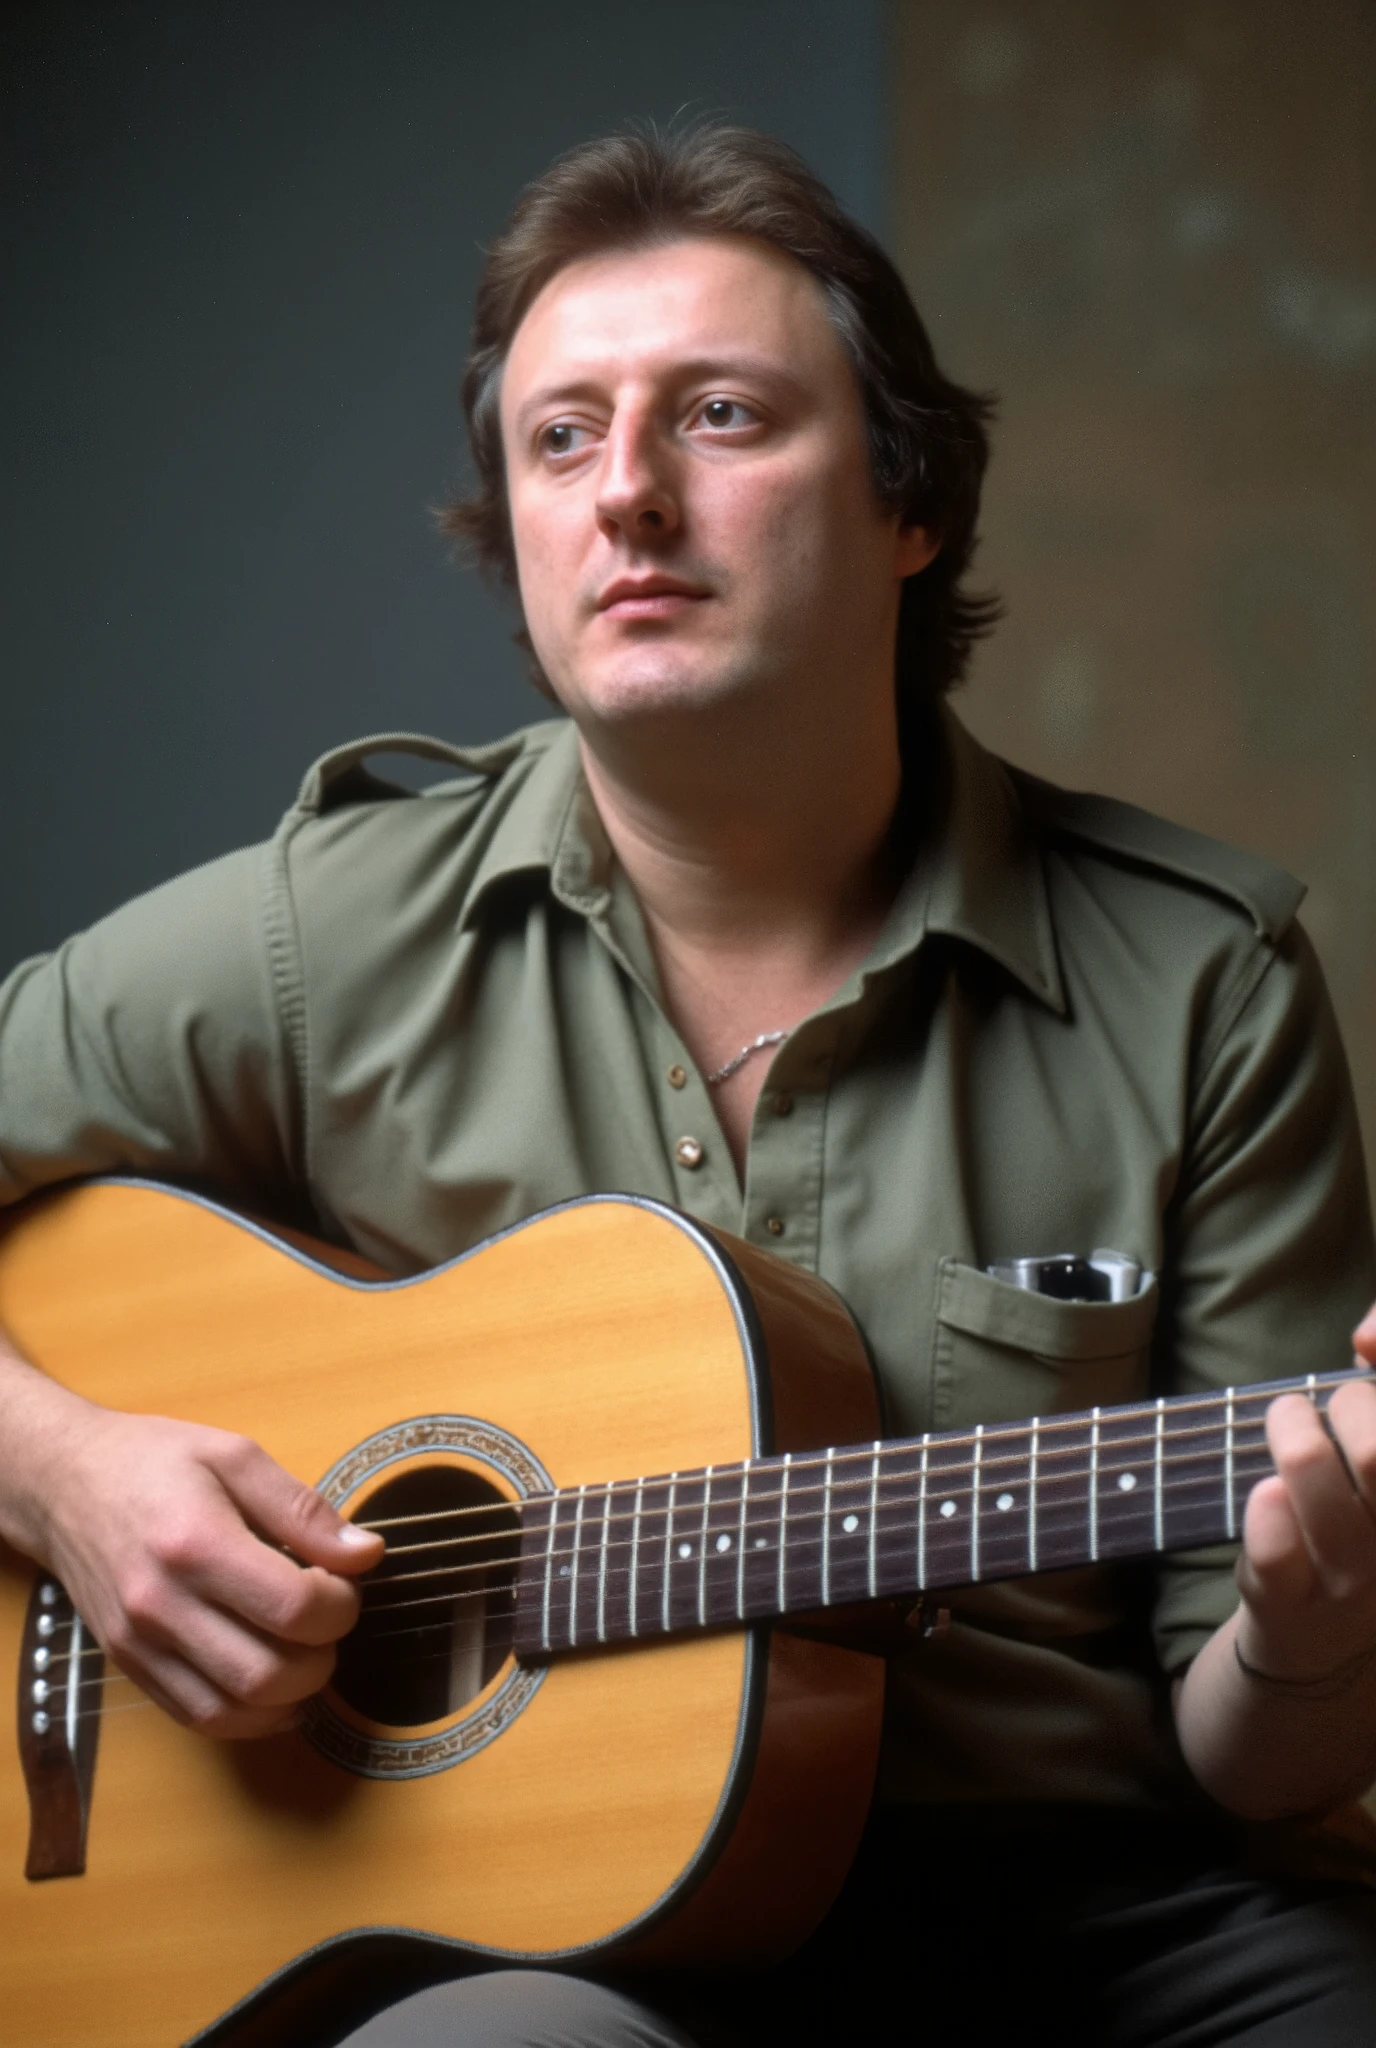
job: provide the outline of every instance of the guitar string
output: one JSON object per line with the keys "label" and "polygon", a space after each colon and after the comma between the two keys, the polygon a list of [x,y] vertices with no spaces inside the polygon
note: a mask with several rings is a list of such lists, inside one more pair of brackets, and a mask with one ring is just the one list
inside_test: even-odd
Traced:
{"label": "guitar string", "polygon": [[[484,1629],[484,1652],[490,1654],[499,1650],[510,1656],[514,1646],[518,1587],[514,1583],[506,1588],[488,1589],[490,1598],[493,1592],[509,1607],[509,1612],[491,1617],[498,1625]],[[368,1630],[362,1641],[370,1651],[379,1643],[405,1636],[424,1635],[453,1625],[448,1620],[397,1629]],[[452,1645],[434,1652],[418,1651],[404,1658],[393,1657],[387,1669],[393,1673],[410,1669],[419,1664],[451,1659]],[[79,1709],[75,1718],[80,1721],[99,1717],[106,1713],[127,1712],[153,1708],[156,1703],[145,1697],[136,1701]],[[400,1609],[452,1601],[453,1595],[436,1594],[417,1600],[383,1604],[366,1611],[374,1613],[389,1613]],[[99,1678],[78,1681],[78,1690],[119,1682],[136,1687],[136,1682],[117,1670]],[[905,1541],[899,1546],[886,1546],[878,1558],[881,1565],[898,1558],[906,1565],[911,1559],[911,1541]],[[805,1550],[820,1546],[821,1536],[804,1533],[792,1541],[792,1551]],[[629,1567],[612,1567],[617,1576],[629,1573]],[[663,1630],[651,1628],[645,1634],[657,1636],[664,1634]],[[805,1595],[808,1605],[814,1604],[811,1595]],[[573,1620],[576,1639],[577,1625],[576,1615]],[[1185,1481],[1186,1486],[1200,1483],[1196,1481]],[[1022,1576],[1017,1572],[1010,1572],[1007,1576]],[[631,1638],[622,1636],[621,1641],[628,1642]],[[731,1616],[719,1619],[735,1619],[741,1617]],[[920,1591],[916,1587],[904,1590]]]}
{"label": "guitar string", "polygon": [[[654,1486],[667,1487],[672,1476],[679,1487],[706,1479],[706,1467],[676,1475],[648,1475],[633,1482],[593,1483],[585,1490],[600,1497],[621,1495],[631,1485],[638,1491]],[[488,1543],[505,1532],[496,1529],[467,1536],[439,1537],[414,1545],[387,1545],[387,1558],[431,1548],[453,1549],[465,1544]],[[479,1510],[453,1510],[453,1516],[477,1512],[508,1515],[555,1498],[567,1501],[576,1498],[570,1489],[556,1495],[533,1495],[524,1500],[495,1502]],[[1163,1441],[1167,1459],[1180,1462],[1193,1456],[1217,1454],[1203,1446],[1198,1452],[1176,1449],[1179,1444],[1216,1433],[1214,1427],[1178,1431]],[[983,1475],[1000,1466],[1022,1468],[1028,1463],[1024,1451],[1000,1453],[986,1449],[980,1463]],[[1115,1452],[1155,1446],[1155,1435],[1104,1438],[1104,1447]],[[865,1453],[866,1470],[851,1479],[835,1477],[834,1466],[846,1461],[839,1455],[833,1462],[832,1488],[849,1484],[870,1485],[873,1448]],[[1039,1458],[1039,1464],[1080,1455],[1087,1446],[1077,1443],[1053,1447]],[[1235,1424],[1234,1448],[1246,1448],[1251,1437],[1264,1430],[1260,1423],[1245,1421]],[[774,1456],[750,1462],[750,1473],[762,1477],[782,1468]],[[921,1440],[890,1440],[883,1450],[890,1455],[899,1448],[916,1456],[922,1449]],[[1058,1483],[1071,1483],[1089,1475],[1088,1465],[1049,1474]],[[446,1510],[393,1519],[395,1526],[447,1518]],[[973,1467],[963,1460],[945,1467],[933,1465],[929,1459],[929,1471],[950,1477]],[[825,1479],[818,1485],[789,1486],[790,1499],[827,1491]],[[730,1465],[715,1469],[713,1480],[728,1480],[745,1474],[745,1465]],[[821,1459],[793,1458],[789,1474],[827,1463],[824,1455]],[[780,1494],[757,1492],[749,1496],[754,1503],[777,1500]],[[611,1523],[635,1520],[634,1513],[613,1513],[605,1518]],[[881,1474],[884,1484],[908,1474]],[[928,1451],[939,1449],[942,1439],[932,1439]],[[985,1446],[998,1439],[984,1438]]]}
{"label": "guitar string", "polygon": [[[137,1680],[117,1668],[99,1675],[77,1678],[78,1695],[122,1684],[138,1691],[142,1694],[138,1701],[79,1710],[77,1719],[91,1719],[104,1712],[129,1711],[131,1706],[153,1707],[158,1704],[143,1693]],[[389,1672],[406,1671],[418,1664],[452,1660],[453,1644],[436,1651],[425,1651],[403,1658],[394,1658],[388,1665]],[[500,1648],[510,1655],[514,1642],[514,1632],[499,1628],[484,1636],[485,1653]],[[446,1621],[421,1625],[414,1629],[383,1632],[388,1638],[408,1634],[427,1634],[451,1626]],[[80,1657],[106,1655],[98,1645],[78,1653]],[[58,1688],[65,1700],[65,1686]]]}
{"label": "guitar string", "polygon": [[[400,1601],[374,1598],[363,1602],[360,1623],[367,1617],[375,1618],[430,1605],[451,1604],[455,1596],[453,1592],[436,1592]],[[820,1546],[823,1533],[806,1525],[825,1519],[819,1510],[805,1511],[800,1525],[790,1525],[786,1541],[796,1567],[805,1561],[807,1552]],[[395,1629],[365,1628],[360,1642],[371,1649],[379,1642],[405,1636],[425,1633],[453,1624],[445,1621],[420,1626]],[[489,1600],[494,1596],[510,1603],[512,1634],[504,1643],[501,1633],[485,1632],[485,1648],[510,1647],[514,1634],[517,1587],[513,1584],[507,1588],[489,1587],[484,1589]],[[906,1565],[911,1548],[910,1538],[895,1545],[892,1531],[881,1533],[881,1548],[875,1562],[882,1568],[900,1559]],[[1212,1475],[1186,1476],[1173,1473],[1167,1483],[1178,1507],[1181,1493],[1205,1483],[1212,1483]],[[132,1686],[137,1683],[117,1669],[97,1678],[78,1680],[79,1689],[91,1685],[104,1686],[123,1683]],[[488,1560],[481,1565],[453,1568],[448,1575],[451,1580],[465,1570],[489,1571],[504,1564],[519,1565],[519,1554],[504,1560]],[[447,1651],[425,1652],[394,1661],[393,1668],[402,1668],[451,1654]],[[1056,1533],[1048,1518],[1057,1516],[1057,1504],[1047,1503],[1044,1509],[1042,1527],[1048,1540]],[[388,1585],[397,1583],[404,1577],[443,1576],[438,1574],[397,1575],[390,1580],[374,1581],[368,1590],[383,1593]],[[630,1566],[616,1563],[610,1566],[600,1565],[603,1578],[629,1576]],[[881,1508],[908,1507],[916,1496],[895,1502],[891,1499],[881,1501]],[[1081,1519],[1083,1509],[1079,1503],[1059,1504],[1061,1515],[1073,1504],[1076,1523]],[[51,1660],[53,1665],[70,1660],[70,1653],[56,1653]],[[92,1646],[80,1656],[104,1655],[98,1646]],[[634,1545],[619,1543],[614,1548],[622,1550],[633,1549]],[[962,1529],[958,1534],[963,1546],[966,1534]],[[774,1557],[776,1546],[770,1545],[770,1556]]]}
{"label": "guitar string", "polygon": [[[508,1560],[486,1560],[466,1566],[440,1567],[431,1572],[393,1574],[368,1582],[364,1588],[363,1613],[373,1615],[384,1614],[452,1599],[455,1595],[438,1593],[398,1602],[385,1599],[367,1600],[368,1591],[383,1592],[388,1586],[423,1577],[440,1576],[452,1579],[464,1572],[492,1570],[494,1563],[519,1563],[518,1553]],[[1244,1459],[1254,1450],[1262,1447],[1247,1440],[1255,1426],[1244,1422],[1238,1430],[1237,1408],[1264,1402],[1268,1405],[1277,1395],[1277,1389],[1269,1386],[1263,1390],[1235,1390],[1233,1395],[1234,1457]],[[431,1514],[391,1517],[373,1524],[361,1523],[363,1527],[410,1526],[420,1522],[465,1518],[477,1514],[511,1513],[514,1503],[491,1503],[467,1509],[440,1511]],[[1200,1422],[1183,1431],[1174,1428],[1168,1450],[1169,1463],[1176,1468],[1201,1456],[1219,1456],[1219,1450],[1212,1448],[1191,1453],[1178,1451],[1175,1447],[1180,1438],[1216,1433],[1217,1424]],[[833,1478],[837,1465],[873,1458],[872,1448],[858,1447],[853,1450],[836,1454],[829,1461],[825,1453],[795,1459],[792,1464],[793,1472],[832,1464]],[[1173,1402],[1166,1413],[1173,1419],[1188,1410],[1208,1411],[1226,1406],[1228,1396],[1201,1396]],[[398,1547],[392,1554],[399,1555],[410,1549],[453,1548],[460,1544],[478,1541],[492,1543],[495,1531],[482,1536],[439,1539],[432,1543]],[[1354,1376],[1370,1377],[1366,1374],[1356,1375],[1351,1368],[1316,1377],[1314,1391],[1331,1392]],[[1063,1418],[1048,1418],[1039,1427],[1040,1431],[1085,1429],[1090,1419],[1082,1415]],[[886,1497],[881,1505],[891,1510],[913,1505],[919,1496],[901,1496],[896,1502],[892,1495],[892,1475],[886,1474],[880,1482]],[[973,1434],[965,1436],[952,1432],[943,1434],[929,1441],[928,1449],[953,1449],[962,1443],[975,1443]],[[1165,1485],[1178,1495],[1182,1490],[1203,1483],[1205,1475],[1189,1478],[1174,1470],[1166,1475]],[[377,1630],[368,1632],[368,1642],[422,1632],[449,1624],[433,1623],[417,1629]],[[1155,1419],[1157,1411],[1154,1405],[1128,1404],[1111,1412],[1125,1419],[1134,1415]],[[985,1458],[982,1471],[987,1474],[997,1465],[1023,1464],[1024,1458],[1015,1452]],[[616,1494],[629,1492],[633,1487],[643,1487],[645,1480],[612,1482],[596,1491],[604,1492],[609,1502]],[[815,1545],[822,1541],[821,1533],[811,1534],[795,1526],[788,1531],[795,1547]],[[1111,1440],[1111,1448],[1116,1452],[1156,1441],[1154,1435],[1142,1438],[1116,1437]],[[117,1670],[96,1679],[78,1681],[78,1685],[123,1683],[133,1686],[136,1682]],[[1048,1446],[1043,1454],[1049,1458],[1072,1456],[1083,1449],[1082,1443]],[[1065,1483],[1088,1475],[1091,1468],[1087,1466],[1073,1472],[1055,1472],[1052,1483]],[[791,1489],[791,1499],[805,1498],[808,1493],[825,1492],[824,1485]],[[886,1447],[890,1455],[901,1448],[916,1453],[920,1448],[920,1440],[910,1440],[902,1446],[891,1443]],[[1109,1464],[1099,1466],[1100,1475],[1111,1479],[1115,1473],[1131,1468]],[[764,1494],[755,1496],[751,1504],[767,1506],[781,1495]],[[948,1488],[940,1489],[944,1498],[975,1491],[971,1488]],[[980,1491],[993,1491],[998,1481],[982,1475]],[[432,1652],[405,1661],[426,1661],[450,1652]],[[1057,1513],[1057,1503],[1039,1503],[1044,1515]],[[1008,1430],[1023,1434],[1028,1432],[1029,1425],[1005,1425]],[[809,1520],[821,1519],[819,1511],[803,1509],[804,1516]],[[606,1518],[609,1523],[632,1519],[624,1515],[609,1514]],[[634,1545],[618,1542],[610,1547],[618,1549],[634,1549]],[[614,1565],[611,1569],[617,1573],[630,1571],[628,1566]],[[515,1604],[515,1589],[511,1588],[504,1595]],[[953,1477],[959,1468],[950,1468],[940,1476]],[[1063,1508],[1073,1505],[1077,1518],[1081,1510],[1079,1504],[1059,1504]],[[109,1712],[130,1710],[116,1706],[102,1709]],[[94,1645],[86,1654],[103,1655]],[[139,1701],[131,1706],[152,1705],[152,1701]],[[650,1508],[649,1513],[665,1513],[663,1509]],[[886,1548],[884,1562],[894,1553]],[[487,1588],[489,1596],[499,1589]],[[1293,1390],[1288,1385],[1279,1391]],[[59,1654],[52,1662],[62,1661]],[[690,1508],[701,1504],[687,1503]],[[902,1554],[906,1557],[906,1542]],[[551,1558],[561,1553],[551,1552]],[[694,1475],[684,1474],[686,1480]],[[669,1484],[667,1474],[663,1483]]]}
{"label": "guitar string", "polygon": [[[514,1549],[504,1558],[450,1567],[439,1567],[420,1573],[395,1573],[391,1579],[377,1579],[365,1587],[361,1614],[380,1614],[421,1606],[463,1595],[463,1581],[472,1575],[489,1571],[499,1565],[519,1565],[521,1553]],[[1038,1506],[1038,1521],[1047,1535],[1080,1525],[1086,1512],[1083,1501],[1045,1501]],[[787,1539],[796,1549],[810,1541],[821,1545],[821,1524],[827,1520],[822,1510],[812,1506],[790,1520]],[[1180,1476],[1163,1484],[1163,1505],[1176,1512],[1184,1496],[1203,1487],[1215,1487],[1212,1475]],[[636,1543],[618,1539],[603,1546],[593,1537],[578,1552],[589,1558],[591,1570],[595,1555],[599,1562],[605,1547],[609,1557],[616,1552],[632,1552],[638,1548]],[[386,1598],[388,1588],[427,1579],[442,1581],[443,1589],[399,1599]],[[530,1561],[537,1571],[543,1571],[545,1565],[573,1557],[573,1546],[558,1546],[533,1555]],[[880,1514],[908,1509],[917,1503],[917,1495],[901,1495],[898,1500],[890,1493],[880,1501]],[[668,1528],[662,1527],[644,1533],[638,1546],[642,1556],[668,1538]],[[1237,1482],[1250,1488],[1267,1475],[1267,1468],[1247,1470],[1240,1455]],[[932,1494],[932,1507],[937,1510],[939,1501],[969,1497],[974,1489]],[[950,1536],[959,1542],[969,1542],[969,1521],[963,1527],[950,1529]],[[631,1571],[631,1565],[598,1563],[598,1571]],[[998,1525],[985,1516],[982,1523],[996,1531]],[[1133,1510],[1139,1513],[1152,1511],[1139,1503]],[[646,1509],[656,1517],[663,1516],[663,1509]],[[686,1504],[689,1512],[701,1506],[695,1502]],[[751,1524],[751,1534],[758,1534],[758,1524]],[[1153,1502],[1154,1488],[1144,1498]],[[894,1532],[879,1532],[887,1540]],[[710,1534],[722,1534],[720,1525]],[[1193,1542],[1204,1542],[1204,1536],[1198,1536]],[[806,1524],[814,1524],[811,1533]],[[1106,1503],[1102,1503],[1102,1511],[1106,1511]],[[685,1533],[681,1540],[689,1540]]]}
{"label": "guitar string", "polygon": [[[510,1613],[486,1617],[491,1621],[512,1626],[508,1635],[504,1626],[484,1630],[484,1649],[489,1652],[499,1648],[509,1651],[514,1640],[518,1588],[514,1582],[510,1586],[484,1588],[489,1601],[494,1597],[508,1605]],[[362,1616],[379,1616],[439,1603],[450,1604],[455,1596],[445,1593],[436,1593],[403,1601],[376,1601],[364,1607]],[[365,1629],[360,1644],[372,1650],[376,1644],[410,1635],[422,1635],[453,1626],[449,1620],[394,1629]],[[806,1551],[820,1547],[822,1534],[804,1527],[789,1530],[788,1550],[796,1566],[805,1561]],[[881,1567],[898,1560],[906,1565],[912,1552],[910,1538],[894,1545],[891,1532],[885,1532],[889,1538],[878,1553],[877,1562]],[[137,1688],[137,1681],[117,1669],[92,1678],[78,1678],[78,1690],[122,1684]],[[403,1659],[395,1659],[390,1667],[393,1671],[452,1656],[452,1646],[439,1651],[417,1653]],[[1175,1495],[1206,1482],[1206,1474],[1190,1478],[1177,1478],[1174,1484]],[[124,1705],[91,1709],[90,1713],[125,1711],[137,1706],[156,1704],[146,1699]],[[106,1654],[96,1645],[78,1652],[78,1659]],[[629,1576],[629,1566],[612,1565],[609,1576]],[[51,1663],[70,1662],[70,1653],[55,1653]],[[823,1517],[814,1509],[805,1516],[805,1522],[815,1522]],[[1076,1522],[1081,1519],[1082,1511],[1076,1503]],[[1055,1531],[1044,1526],[1045,1535],[1049,1539]],[[88,1718],[87,1712],[79,1712],[77,1719]],[[495,1567],[490,1563],[479,1568],[487,1570]],[[1055,1515],[1056,1509],[1050,1506],[1048,1514]],[[959,1533],[963,1544],[965,1538],[963,1530]],[[501,1562],[517,1563],[515,1558]]]}
{"label": "guitar string", "polygon": [[[1229,1400],[1227,1394],[1169,1398],[1162,1410],[1170,1440],[1208,1433],[1226,1425]],[[987,1424],[982,1431],[931,1433],[928,1448],[934,1453],[982,1444],[982,1463],[989,1459],[1001,1437],[1030,1436],[1029,1421]],[[355,1526],[382,1533],[387,1527],[492,1514],[520,1502],[503,1502],[357,1521]],[[1084,1445],[1047,1443],[1046,1438],[1071,1430],[1090,1431],[1094,1418],[1086,1411],[1071,1415],[1038,1417],[1039,1458],[1072,1455]],[[1111,1438],[1114,1449],[1155,1443],[1156,1403],[1118,1404],[1104,1410],[1101,1422],[1138,1419],[1151,1425],[1142,1436]],[[1285,1393],[1306,1391],[1306,1381],[1288,1381],[1257,1389],[1235,1388],[1231,1394],[1235,1428],[1245,1423],[1244,1411],[1260,1403],[1265,1407]],[[1330,1393],[1350,1380],[1376,1378],[1371,1369],[1343,1368],[1315,1375],[1315,1394]],[[834,1470],[844,1464],[868,1465],[874,1454],[873,1442],[837,1449],[831,1460]],[[794,1474],[827,1465],[826,1451],[794,1453],[789,1470]],[[633,1479],[596,1484],[595,1491],[629,1496],[650,1480],[643,1474]],[[882,1456],[921,1452],[921,1436],[883,1440]],[[745,1465],[773,1464],[780,1454],[765,1454],[720,1468],[723,1477],[743,1470]],[[1181,1431],[1174,1419],[1194,1410],[1219,1412],[1216,1420],[1200,1421]],[[678,1475],[681,1481],[700,1477],[702,1468]],[[670,1474],[657,1475],[667,1485]]]}
{"label": "guitar string", "polygon": [[[808,1548],[820,1547],[825,1538],[818,1524],[827,1519],[820,1510],[811,1510],[803,1519],[804,1527],[790,1525],[784,1547],[771,1542],[768,1554],[776,1560],[781,1546],[791,1556],[801,1558]],[[451,1591],[437,1591],[428,1594],[413,1596],[401,1600],[365,1599],[362,1614],[370,1616],[407,1611],[417,1607],[447,1602],[458,1596]],[[1049,1543],[1057,1535],[1064,1534],[1072,1520],[1076,1529],[1083,1525],[1084,1509],[1082,1504],[1062,1504],[1058,1515],[1056,1507],[1049,1505],[1044,1512],[1039,1510],[1039,1527],[1044,1541]],[[885,1563],[900,1558],[907,1560],[911,1549],[911,1537],[908,1532],[880,1531],[878,1562]],[[1171,1490],[1171,1510],[1178,1513],[1184,1494],[1215,1482],[1207,1475],[1177,1480]],[[598,1559],[597,1573],[604,1574],[601,1562],[601,1546],[591,1541],[581,1551],[589,1560],[591,1583],[593,1559]],[[445,1576],[451,1581],[462,1573],[494,1569],[490,1563],[480,1566],[455,1567],[451,1573],[438,1572],[432,1576]],[[604,1576],[630,1575],[631,1563],[606,1564]],[[964,1548],[969,1543],[968,1522],[963,1528],[951,1528],[950,1537]],[[666,1533],[657,1530],[654,1536],[642,1539],[642,1551],[664,1543]],[[632,1551],[636,1546],[626,1542],[607,1545],[608,1551]],[[398,1580],[376,1582],[367,1590],[380,1592]],[[1189,1539],[1192,1544],[1216,1539],[1202,1533]],[[533,1561],[542,1576],[545,1565],[545,1558],[543,1553]],[[518,1566],[520,1561],[517,1553],[502,1563]],[[571,1558],[574,1553],[569,1549],[550,1555]],[[929,1516],[929,1541],[937,1532],[932,1529]],[[905,1507],[912,1503],[906,1499],[897,1505]],[[648,1569],[655,1570],[655,1561],[651,1558]],[[939,1494],[932,1497],[934,1506],[941,1498]],[[1257,1472],[1256,1478],[1267,1476],[1264,1472]],[[1152,1549],[1144,1555],[1156,1554]],[[1197,1501],[1186,1505],[1199,1506]]]}
{"label": "guitar string", "polygon": [[[544,1535],[550,1524],[528,1523],[519,1531],[497,1530],[471,1535],[431,1539],[418,1544],[390,1546],[382,1563],[360,1583],[370,1588],[428,1575],[425,1568],[412,1573],[386,1572],[386,1560],[436,1550],[452,1551],[476,1545],[489,1546],[504,1539],[519,1541],[525,1534]],[[1141,1461],[1134,1458],[1121,1463],[1102,1456],[1097,1464],[1040,1473],[1038,1481],[1039,1512],[1042,1487],[1074,1485],[1096,1473],[1102,1479],[1115,1479],[1123,1473],[1137,1470]],[[984,1457],[980,1467],[979,1493],[997,1494],[1009,1479],[1016,1484],[1028,1461],[1021,1455]],[[1222,1457],[1223,1447],[1198,1446],[1181,1450],[1168,1443],[1164,1448],[1163,1465],[1168,1473],[1205,1459]],[[851,1479],[833,1480],[830,1490],[825,1483],[788,1488],[789,1503],[837,1492],[849,1485],[870,1489],[873,1479],[868,1471]],[[1243,1425],[1234,1432],[1233,1455],[1237,1460],[1264,1449],[1264,1436],[1252,1425]],[[919,1494],[894,1499],[893,1486],[912,1479],[914,1473],[881,1472],[879,1482],[890,1506],[918,1500]],[[974,1467],[962,1464],[928,1471],[929,1480],[959,1481]],[[748,1493],[748,1506],[768,1508],[782,1500],[782,1489]],[[636,1521],[636,1515],[618,1511],[596,1515],[596,1526],[610,1528]],[[942,1498],[961,1499],[975,1490],[974,1485],[947,1484],[940,1489]],[[1154,1443],[1154,1439],[1114,1440],[1104,1448],[1115,1452]],[[559,1496],[537,1496],[524,1503],[504,1504],[507,1513],[520,1506],[540,1505],[552,1498],[568,1501],[575,1497],[567,1492]],[[619,1485],[589,1487],[585,1492],[594,1505],[606,1495],[616,1495]],[[677,1480],[678,1487],[706,1481],[705,1471],[701,1474],[680,1474]],[[638,1482],[640,1490],[656,1487],[668,1490],[669,1476]],[[740,1493],[726,1492],[718,1504],[725,1508],[740,1508]],[[679,1500],[675,1514],[702,1507],[701,1500]],[[664,1507],[642,1501],[641,1516],[663,1514]],[[739,1468],[727,1468],[711,1475],[714,1480],[732,1478]],[[1064,1457],[1080,1454],[1082,1446],[1064,1446],[1059,1454]],[[472,1566],[456,1565],[452,1570],[483,1569],[485,1561],[479,1559]],[[1004,1479],[994,1476],[1002,1466],[1018,1468]],[[570,1554],[556,1550],[540,1554],[558,1556]],[[555,1519],[555,1531],[569,1526]],[[435,1572],[452,1568],[434,1567]]]}

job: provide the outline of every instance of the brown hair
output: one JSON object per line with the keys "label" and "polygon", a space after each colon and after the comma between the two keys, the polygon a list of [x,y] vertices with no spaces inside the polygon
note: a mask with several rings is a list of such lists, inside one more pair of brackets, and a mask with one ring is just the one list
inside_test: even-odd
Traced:
{"label": "brown hair", "polygon": [[882,504],[941,538],[939,555],[904,585],[897,638],[896,679],[901,712],[921,711],[964,675],[974,641],[988,631],[1000,612],[996,600],[960,587],[972,556],[992,401],[944,378],[906,286],[876,239],[851,218],[791,147],[746,128],[707,123],[661,134],[651,126],[579,145],[522,192],[506,229],[489,249],[477,292],[472,342],[461,387],[477,484],[474,494],[441,510],[440,523],[482,567],[514,586],[516,575],[499,419],[500,380],[508,348],[527,309],[555,272],[581,257],[695,235],[747,236],[767,243],[803,264],[819,282],[832,321],[854,364],[862,393],[874,484]]}

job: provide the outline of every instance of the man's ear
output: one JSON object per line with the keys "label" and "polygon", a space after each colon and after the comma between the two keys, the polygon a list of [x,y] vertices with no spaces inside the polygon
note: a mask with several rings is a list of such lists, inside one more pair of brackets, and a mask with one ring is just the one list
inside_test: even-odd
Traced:
{"label": "man's ear", "polygon": [[900,525],[897,530],[895,544],[895,565],[898,578],[903,580],[925,569],[941,550],[941,538],[929,529],[918,525]]}

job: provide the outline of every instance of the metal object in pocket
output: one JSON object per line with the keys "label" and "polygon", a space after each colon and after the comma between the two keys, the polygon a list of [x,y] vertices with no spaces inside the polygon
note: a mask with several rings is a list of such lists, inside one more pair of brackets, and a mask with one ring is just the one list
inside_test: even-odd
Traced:
{"label": "metal object in pocket", "polygon": [[1151,1277],[1135,1259],[1109,1248],[1097,1248],[1087,1257],[1067,1253],[996,1261],[985,1269],[990,1275],[1010,1285],[1064,1301],[1102,1303],[1126,1301],[1138,1296]]}

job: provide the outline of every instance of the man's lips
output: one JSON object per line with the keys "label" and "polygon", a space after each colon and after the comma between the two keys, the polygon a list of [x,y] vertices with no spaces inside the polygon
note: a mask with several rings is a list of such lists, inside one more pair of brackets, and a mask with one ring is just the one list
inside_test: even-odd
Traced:
{"label": "man's lips", "polygon": [[646,578],[622,578],[608,585],[597,600],[597,612],[622,620],[669,618],[709,595],[705,589],[682,580],[663,576]]}

